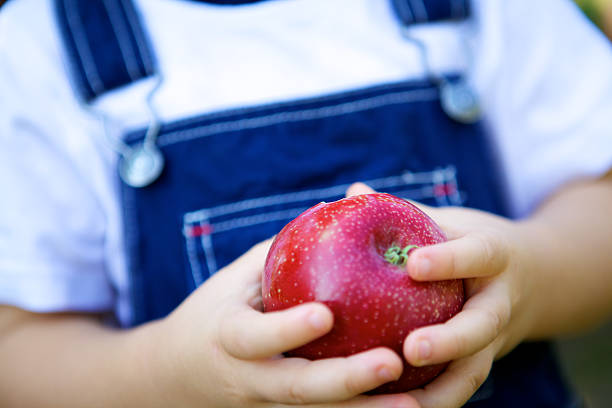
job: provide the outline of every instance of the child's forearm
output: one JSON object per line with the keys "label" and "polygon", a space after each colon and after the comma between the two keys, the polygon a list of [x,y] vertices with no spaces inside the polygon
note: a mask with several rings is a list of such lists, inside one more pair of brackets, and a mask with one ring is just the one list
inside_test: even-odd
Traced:
{"label": "child's forearm", "polygon": [[534,315],[532,329],[529,334],[530,338],[544,338],[566,333],[576,332],[602,322],[612,313],[612,172],[605,177],[593,182],[586,182],[569,186],[561,191],[542,206],[523,226],[531,233],[526,235],[526,241],[530,256],[535,266],[531,271],[537,283],[532,311]]}
{"label": "child's forearm", "polygon": [[118,407],[163,406],[164,401],[159,399],[161,391],[155,386],[152,374],[160,372],[155,365],[160,357],[155,351],[155,336],[151,336],[152,325],[128,331],[117,331],[105,327],[93,317],[58,315],[41,316],[6,307],[0,307],[0,406],[25,408],[64,407]]}

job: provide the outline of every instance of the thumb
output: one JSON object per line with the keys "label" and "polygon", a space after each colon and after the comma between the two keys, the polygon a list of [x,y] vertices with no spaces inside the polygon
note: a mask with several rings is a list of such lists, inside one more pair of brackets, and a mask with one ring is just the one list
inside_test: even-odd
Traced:
{"label": "thumb", "polygon": [[[377,192],[369,186],[364,183],[360,182],[356,182],[349,186],[346,192],[346,197],[350,197],[363,194],[370,194]],[[426,214],[432,218],[436,219],[438,209],[413,200],[405,199],[415,206]]]}
{"label": "thumb", "polygon": [[356,195],[367,194],[376,193],[376,191],[372,189],[372,188],[365,184],[360,182],[356,182],[358,183],[354,183],[350,186],[349,187],[346,192],[346,197],[351,197]]}
{"label": "thumb", "polygon": [[267,254],[273,241],[273,237],[255,245],[244,254],[226,267],[226,275],[234,276],[237,280],[234,282],[243,282],[243,283],[258,282],[261,278],[261,274],[263,270]]}

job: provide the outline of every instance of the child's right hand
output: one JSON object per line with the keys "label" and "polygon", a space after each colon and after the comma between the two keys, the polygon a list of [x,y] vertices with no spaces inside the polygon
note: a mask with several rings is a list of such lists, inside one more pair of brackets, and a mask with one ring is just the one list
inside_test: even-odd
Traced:
{"label": "child's right hand", "polygon": [[156,331],[153,346],[156,353],[149,366],[154,388],[163,400],[160,405],[188,407],[277,407],[285,405],[304,405],[322,407],[418,407],[416,401],[407,395],[365,396],[359,395],[400,376],[402,369],[402,362],[399,356],[389,349],[379,348],[348,357],[312,361],[296,358],[283,358],[281,353],[307,343],[329,331],[332,327],[333,317],[329,309],[322,304],[312,303],[282,311],[263,314],[261,310],[261,275],[269,241],[256,246],[239,259],[218,273],[199,288],[165,319],[152,324],[150,328]]}

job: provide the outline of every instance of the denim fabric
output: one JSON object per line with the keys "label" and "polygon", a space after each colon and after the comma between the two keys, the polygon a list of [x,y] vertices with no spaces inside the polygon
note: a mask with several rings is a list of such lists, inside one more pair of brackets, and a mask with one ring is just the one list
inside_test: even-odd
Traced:
{"label": "denim fabric", "polygon": [[551,343],[541,342],[521,344],[509,354],[496,362],[486,382],[481,386],[479,390],[465,406],[467,408],[577,408],[583,407],[583,402],[571,389],[563,376]]}
{"label": "denim fabric", "polygon": [[154,74],[155,68],[154,56],[143,29],[141,21],[131,0],[55,0],[55,10],[57,25],[63,39],[70,66],[74,88],[77,93],[83,100],[88,102],[107,92]]}
{"label": "denim fabric", "polygon": [[266,0],[193,0],[191,1],[196,1],[204,3],[209,3],[219,5],[239,5],[255,3],[263,1],[268,1]]}
{"label": "denim fabric", "polygon": [[[467,0],[392,0],[392,4],[395,12],[402,23],[407,25],[448,20],[458,20],[467,18],[470,14],[470,2]],[[259,2],[264,0],[193,0],[205,3],[209,3],[219,5],[241,5]]]}
{"label": "denim fabric", "polygon": [[392,0],[391,2],[396,15],[402,24],[406,26],[414,24],[418,24],[448,20],[461,20],[470,16],[471,10],[469,0]]}

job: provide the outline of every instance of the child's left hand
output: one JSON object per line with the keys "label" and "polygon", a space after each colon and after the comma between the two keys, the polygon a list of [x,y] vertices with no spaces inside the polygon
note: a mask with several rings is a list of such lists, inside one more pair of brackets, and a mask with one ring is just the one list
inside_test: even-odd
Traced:
{"label": "child's left hand", "polygon": [[[457,207],[437,208],[418,206],[436,221],[448,236],[447,242],[415,250],[409,258],[406,269],[413,279],[422,281],[453,279],[464,279],[467,300],[461,312],[443,324],[428,326],[413,331],[404,342],[404,356],[413,367],[451,361],[446,370],[432,382],[421,389],[413,390],[409,394],[415,397],[423,408],[453,408],[462,406],[476,391],[487,377],[494,360],[508,352],[528,336],[532,322],[530,312],[533,300],[533,280],[527,231],[529,227],[480,211]],[[358,183],[349,188],[347,196],[375,192],[364,184]]]}

